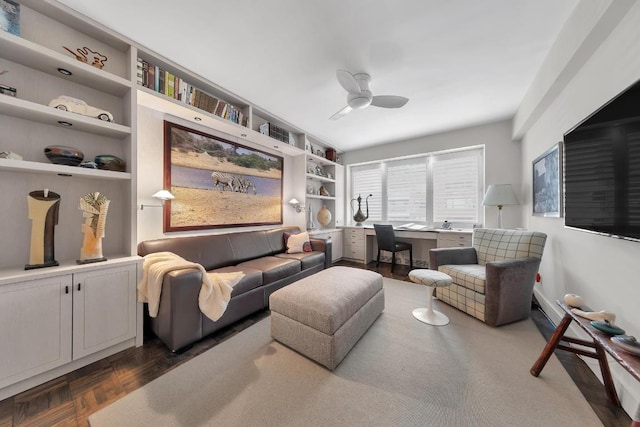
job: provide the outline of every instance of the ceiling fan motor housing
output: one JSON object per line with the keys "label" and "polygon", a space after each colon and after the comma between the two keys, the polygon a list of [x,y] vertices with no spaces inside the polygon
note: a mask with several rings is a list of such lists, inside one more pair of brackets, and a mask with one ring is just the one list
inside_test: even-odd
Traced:
{"label": "ceiling fan motor housing", "polygon": [[354,109],[361,109],[365,108],[371,104],[372,98],[372,93],[367,90],[363,90],[357,94],[352,93],[348,94],[347,102],[350,107]]}

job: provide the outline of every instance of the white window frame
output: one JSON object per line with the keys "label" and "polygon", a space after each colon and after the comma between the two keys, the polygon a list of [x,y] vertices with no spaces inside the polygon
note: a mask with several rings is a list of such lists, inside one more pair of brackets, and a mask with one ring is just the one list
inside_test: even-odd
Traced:
{"label": "white window frame", "polygon": [[[410,222],[426,225],[430,227],[440,227],[441,222],[434,223],[433,198],[433,159],[443,156],[454,157],[458,154],[462,157],[476,156],[478,160],[477,201],[476,200],[477,221],[454,221],[453,225],[458,227],[469,228],[476,224],[484,224],[484,210],[481,204],[484,186],[485,152],[484,144],[454,149],[386,159],[375,161],[352,164],[347,166],[347,190],[351,201],[359,196],[353,193],[353,168],[365,166],[380,167],[382,171],[382,218],[373,220],[369,219],[367,223],[379,222],[400,225]],[[392,162],[423,158],[427,164],[427,175],[425,184],[426,190],[426,222],[411,219],[404,221],[388,221],[387,178],[387,164]],[[347,207],[347,216],[352,223],[353,214],[350,207]],[[365,195],[362,195],[363,201],[363,212]],[[357,205],[354,201],[353,206],[357,209]]]}

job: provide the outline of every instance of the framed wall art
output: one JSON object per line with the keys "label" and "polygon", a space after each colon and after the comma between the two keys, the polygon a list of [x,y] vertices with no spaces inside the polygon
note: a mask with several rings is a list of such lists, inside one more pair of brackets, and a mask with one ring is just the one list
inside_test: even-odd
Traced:
{"label": "framed wall art", "polygon": [[169,232],[229,227],[282,224],[283,158],[212,135],[169,122],[164,120],[164,187],[176,197],[164,204],[164,231]]}
{"label": "framed wall art", "polygon": [[538,157],[532,162],[533,176],[532,184],[533,194],[533,215],[548,217],[559,217],[563,216],[563,193],[562,189],[563,179],[563,172],[562,168],[563,160],[563,151],[562,142],[559,142]]}

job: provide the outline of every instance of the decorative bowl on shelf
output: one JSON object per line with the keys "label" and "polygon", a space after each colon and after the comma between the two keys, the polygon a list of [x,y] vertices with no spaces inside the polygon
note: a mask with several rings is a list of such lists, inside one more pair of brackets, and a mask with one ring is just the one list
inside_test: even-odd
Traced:
{"label": "decorative bowl on shelf", "polygon": [[81,162],[79,166],[85,168],[96,169],[98,168],[97,164],[93,161],[91,160],[86,160],[82,162]]}
{"label": "decorative bowl on shelf", "polygon": [[624,330],[611,323],[607,321],[594,321],[589,322],[593,327],[605,333],[612,335],[619,335],[626,334]]}
{"label": "decorative bowl on shelf", "polygon": [[640,356],[640,344],[634,336],[629,336],[623,335],[621,336],[616,336],[611,338],[612,343],[613,342],[627,352],[636,356]]}
{"label": "decorative bowl on shelf", "polygon": [[113,155],[103,154],[95,157],[94,161],[96,164],[98,169],[114,171],[119,172],[124,172],[126,169],[126,162],[118,157]]}
{"label": "decorative bowl on shelf", "polygon": [[80,164],[84,158],[84,154],[79,149],[72,147],[57,145],[48,146],[44,149],[44,153],[46,156],[52,163],[61,165],[76,166]]}

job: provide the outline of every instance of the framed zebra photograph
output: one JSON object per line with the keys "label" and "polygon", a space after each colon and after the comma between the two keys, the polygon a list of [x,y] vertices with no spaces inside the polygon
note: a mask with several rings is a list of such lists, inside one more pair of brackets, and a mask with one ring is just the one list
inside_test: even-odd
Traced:
{"label": "framed zebra photograph", "polygon": [[164,120],[164,188],[169,190],[175,197],[164,204],[164,232],[182,231],[229,227],[282,224],[282,206],[283,158],[272,154],[174,123]]}

